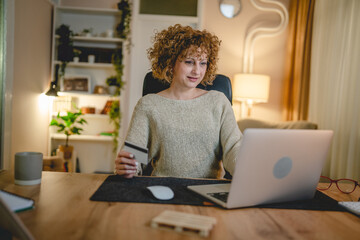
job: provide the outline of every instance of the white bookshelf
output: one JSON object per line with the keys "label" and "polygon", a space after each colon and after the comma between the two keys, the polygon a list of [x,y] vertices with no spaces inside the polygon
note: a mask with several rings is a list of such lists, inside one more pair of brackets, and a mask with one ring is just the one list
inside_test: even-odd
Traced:
{"label": "white bookshelf", "polygon": [[[91,107],[95,108],[95,114],[86,114],[82,116],[88,123],[88,124],[78,126],[84,129],[80,135],[72,135],[69,139],[69,144],[73,145],[76,150],[80,163],[80,168],[81,172],[90,173],[98,171],[113,172],[113,164],[115,156],[113,152],[113,140],[112,136],[105,136],[100,133],[112,132],[113,128],[108,115],[100,113],[107,101],[114,100],[121,100],[120,97],[113,97],[108,94],[94,94],[95,87],[100,86],[106,88],[106,78],[116,73],[113,65],[108,57],[96,59],[94,63],[89,62],[86,55],[83,54],[79,62],[70,61],[67,65],[65,73],[65,77],[79,76],[86,76],[90,80],[88,92],[69,92],[63,91],[58,93],[57,103],[53,107],[51,118],[55,118],[58,112],[65,108],[72,109],[72,102],[74,102],[78,108],[87,107]],[[63,24],[67,25],[74,34],[71,38],[74,48],[89,50],[89,52],[104,49],[106,56],[110,56],[110,53],[124,45],[124,40],[116,37],[115,35],[108,35],[109,29],[116,33],[116,27],[120,20],[121,13],[116,9],[79,7],[55,5],[53,17],[52,56],[52,76],[54,76],[55,65],[60,63],[57,58],[57,49],[59,37],[55,34],[57,28]],[[56,127],[50,127],[49,140],[49,154],[60,144],[64,144],[66,138],[65,134],[59,134]],[[82,33],[84,29],[92,29],[92,36],[86,36]],[[63,83],[59,80],[60,87]],[[123,58],[123,63],[125,66],[125,61]]]}

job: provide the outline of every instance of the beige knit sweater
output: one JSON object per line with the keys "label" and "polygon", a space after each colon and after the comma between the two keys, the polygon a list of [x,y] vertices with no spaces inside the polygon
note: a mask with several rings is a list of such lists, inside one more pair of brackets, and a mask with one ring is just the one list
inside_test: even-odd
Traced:
{"label": "beige knit sweater", "polygon": [[221,159],[226,170],[233,174],[235,165],[236,155],[240,146],[242,135],[238,128],[230,102],[223,93],[216,91],[209,91],[209,92],[197,98],[189,100],[177,100],[166,98],[156,94],[149,94],[140,99],[135,108],[129,128],[126,140],[132,142],[141,146],[149,148],[149,161],[152,161],[154,169],[151,175],[160,176],[185,177],[204,178],[216,178],[220,177],[221,170]]}

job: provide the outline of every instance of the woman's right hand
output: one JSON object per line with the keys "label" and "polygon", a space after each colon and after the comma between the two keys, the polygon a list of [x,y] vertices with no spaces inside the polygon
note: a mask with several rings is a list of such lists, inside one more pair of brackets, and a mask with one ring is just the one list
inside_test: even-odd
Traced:
{"label": "woman's right hand", "polygon": [[132,178],[136,173],[138,164],[134,158],[134,155],[131,153],[121,150],[117,155],[116,159],[115,160],[115,174],[122,176],[125,178]]}

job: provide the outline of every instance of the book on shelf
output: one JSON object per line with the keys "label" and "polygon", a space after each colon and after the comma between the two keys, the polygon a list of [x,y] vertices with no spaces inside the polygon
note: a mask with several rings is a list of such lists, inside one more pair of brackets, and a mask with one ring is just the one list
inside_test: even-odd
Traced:
{"label": "book on shelf", "polygon": [[118,101],[108,100],[105,105],[101,112],[101,114],[108,114],[110,112],[113,102],[120,102]]}
{"label": "book on shelf", "polygon": [[0,197],[5,203],[8,207],[10,209],[14,212],[18,212],[23,211],[28,209],[32,209],[34,206],[34,200],[11,193],[3,190],[0,190]]}

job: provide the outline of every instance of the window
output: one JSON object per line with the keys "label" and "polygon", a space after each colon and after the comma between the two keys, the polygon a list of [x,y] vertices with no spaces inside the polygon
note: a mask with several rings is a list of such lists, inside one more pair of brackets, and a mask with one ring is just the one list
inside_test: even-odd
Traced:
{"label": "window", "polygon": [[140,14],[147,14],[168,15],[187,16],[196,17],[197,15],[197,0],[180,0],[182,1],[176,0],[151,0],[153,1],[145,0],[140,0]]}

